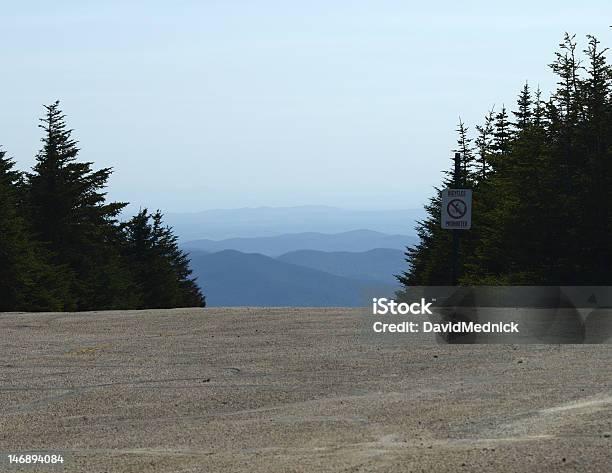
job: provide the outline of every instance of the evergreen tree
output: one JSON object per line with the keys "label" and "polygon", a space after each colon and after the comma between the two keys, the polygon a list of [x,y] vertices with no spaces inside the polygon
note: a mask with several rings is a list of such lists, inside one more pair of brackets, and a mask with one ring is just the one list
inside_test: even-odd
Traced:
{"label": "evergreen tree", "polygon": [[76,161],[79,150],[57,102],[45,107],[46,112],[39,125],[44,130],[43,146],[37,157],[33,171],[27,175],[27,188],[30,217],[35,235],[43,244],[51,256],[51,263],[65,273],[70,291],[64,303],[65,310],[82,310],[118,308],[124,306],[129,298],[129,273],[120,260],[118,244],[119,230],[116,217],[126,204],[106,202],[104,190],[112,169],[92,170],[92,163]]}
{"label": "evergreen tree", "polygon": [[557,89],[553,95],[553,99],[557,104],[565,120],[575,123],[579,115],[579,90],[581,83],[579,76],[579,72],[581,67],[581,61],[576,58],[576,50],[577,44],[575,40],[575,35],[570,35],[566,33],[563,40],[559,45],[561,51],[555,52],[555,60],[550,65],[551,69],[556,73],[559,79]]}
{"label": "evergreen tree", "polygon": [[0,226],[1,230],[0,235],[0,311],[16,310],[24,304],[23,293],[28,284],[28,274],[31,270],[29,258],[30,247],[24,224],[18,213],[17,183],[20,178],[20,174],[13,169],[14,163],[9,159],[5,157],[5,151],[0,149]]}
{"label": "evergreen tree", "polygon": [[[460,118],[456,131],[458,135],[457,144],[457,148],[452,152],[460,153],[461,157],[460,174],[458,178],[462,186],[466,186],[472,182],[474,171],[475,158],[473,153],[472,140],[468,135],[468,128]],[[454,174],[454,169],[450,172]]]}
{"label": "evergreen tree", "polygon": [[477,125],[478,136],[475,141],[475,144],[478,151],[478,161],[476,165],[477,168],[475,173],[477,180],[484,182],[492,169],[490,162],[493,148],[494,112],[492,108],[485,116],[483,125]]}
{"label": "evergreen tree", "polygon": [[586,76],[578,82],[580,89],[576,95],[581,104],[573,107],[580,109],[580,119],[576,124],[572,133],[571,154],[574,159],[569,160],[572,166],[574,205],[580,211],[576,214],[580,229],[575,235],[575,242],[577,246],[575,266],[591,275],[593,283],[611,280],[610,269],[612,265],[612,249],[609,244],[609,236],[612,229],[612,214],[604,203],[609,202],[612,196],[612,156],[610,148],[612,141],[612,102],[610,96],[612,73],[605,56],[607,49],[601,49],[599,40],[588,35],[588,45],[584,52],[586,56]]}
{"label": "evergreen tree", "polygon": [[503,162],[503,158],[508,154],[510,150],[511,130],[511,126],[505,106],[502,106],[500,112],[495,115],[493,138],[493,145],[492,147],[498,159],[494,161],[498,165]]}
{"label": "evergreen tree", "polygon": [[171,228],[163,225],[162,214],[158,211],[153,214],[149,214],[147,209],[143,209],[128,222],[124,225],[125,245],[125,255],[130,264],[139,296],[137,307],[142,308],[203,307],[205,302],[200,290],[191,275],[188,256],[178,247],[177,238],[173,233]]}
{"label": "evergreen tree", "polygon": [[[395,276],[403,286],[428,285],[448,285],[452,284],[448,263],[452,253],[452,232],[441,228],[440,220],[441,210],[441,191],[446,188],[461,187],[471,188],[474,184],[473,171],[474,157],[470,139],[467,134],[468,129],[460,119],[457,129],[457,148],[454,153],[460,153],[459,174],[455,175],[455,160],[453,156],[451,168],[444,172],[445,178],[441,189],[436,188],[434,196],[425,207],[427,216],[424,220],[417,222],[416,230],[420,240],[418,244],[413,247],[407,247],[405,255],[409,265],[408,270]],[[470,239],[465,239],[461,244],[467,248],[467,254],[473,243]],[[459,269],[464,265],[459,264]]]}
{"label": "evergreen tree", "polygon": [[532,120],[535,127],[540,128],[544,126],[545,112],[545,104],[542,100],[542,93],[539,87],[536,91],[533,106],[533,118]]}
{"label": "evergreen tree", "polygon": [[532,114],[532,106],[533,102],[530,89],[527,82],[526,82],[517,100],[518,110],[513,112],[516,120],[514,126],[519,133],[527,128],[531,124]]}
{"label": "evergreen tree", "polygon": [[37,246],[31,235],[23,218],[21,204],[22,196],[20,185],[22,177],[20,172],[14,170],[14,162],[6,156],[5,150],[0,150],[0,229],[0,298],[0,311],[31,310],[56,310],[61,308],[62,289],[59,276],[44,262],[44,254]]}
{"label": "evergreen tree", "polygon": [[559,45],[561,51],[555,52],[555,61],[549,65],[558,77],[557,88],[552,95],[549,103],[551,122],[550,138],[557,144],[560,159],[559,168],[561,179],[559,183],[567,194],[572,194],[575,180],[576,169],[579,165],[579,158],[572,152],[575,142],[578,121],[582,114],[582,103],[581,90],[583,85],[579,75],[581,68],[581,62],[576,56],[576,46],[575,35],[570,35],[566,33],[563,40]]}

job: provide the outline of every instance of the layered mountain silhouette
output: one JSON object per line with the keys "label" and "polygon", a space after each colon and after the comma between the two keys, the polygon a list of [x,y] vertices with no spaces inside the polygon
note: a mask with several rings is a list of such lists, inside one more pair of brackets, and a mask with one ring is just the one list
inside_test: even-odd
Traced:
{"label": "layered mountain silhouette", "polygon": [[392,296],[399,287],[394,275],[400,273],[405,267],[404,255],[405,247],[416,242],[418,238],[405,235],[392,235],[370,230],[354,230],[333,234],[309,232],[215,240],[211,239],[199,239],[183,243],[182,248],[190,253],[191,267],[206,295],[208,306],[306,306],[319,307],[342,306],[365,306],[372,297]]}
{"label": "layered mountain silhouette", "polygon": [[[395,267],[401,266],[402,251],[375,250],[364,253],[353,253],[355,261],[351,261],[351,253],[327,254],[317,251],[304,253],[300,251],[283,255],[278,259],[255,253],[244,253],[233,249],[212,253],[193,251],[189,254],[194,275],[207,294],[207,306],[301,306],[322,307],[345,306],[363,306],[368,304],[372,297],[391,296],[398,287],[392,276]],[[382,261],[372,265],[372,257],[378,254],[384,255],[389,264],[388,271],[384,269]],[[399,263],[391,258],[392,254],[399,258]],[[297,264],[290,261],[302,262]]]}

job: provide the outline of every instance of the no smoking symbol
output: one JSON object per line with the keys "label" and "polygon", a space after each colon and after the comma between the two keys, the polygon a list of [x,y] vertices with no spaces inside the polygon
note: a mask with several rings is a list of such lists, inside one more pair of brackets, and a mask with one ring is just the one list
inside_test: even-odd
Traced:
{"label": "no smoking symbol", "polygon": [[465,216],[467,211],[467,204],[463,200],[459,199],[453,199],[448,203],[447,208],[447,212],[450,217],[454,219],[459,219]]}

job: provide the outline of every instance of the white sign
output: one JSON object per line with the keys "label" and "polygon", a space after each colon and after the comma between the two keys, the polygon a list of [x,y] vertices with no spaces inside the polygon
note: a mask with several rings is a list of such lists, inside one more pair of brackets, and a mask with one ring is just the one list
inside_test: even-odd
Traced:
{"label": "white sign", "polygon": [[472,189],[445,189],[442,191],[441,210],[441,225],[443,229],[460,230],[467,230],[471,228],[472,196]]}

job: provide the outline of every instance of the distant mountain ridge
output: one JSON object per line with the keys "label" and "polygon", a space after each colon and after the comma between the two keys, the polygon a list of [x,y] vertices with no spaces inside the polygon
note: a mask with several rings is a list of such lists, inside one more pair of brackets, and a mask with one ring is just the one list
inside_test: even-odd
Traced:
{"label": "distant mountain ridge", "polygon": [[248,254],[233,250],[224,250],[216,253],[202,253],[195,251],[190,254],[192,270],[207,297],[207,305],[212,307],[225,306],[254,306],[329,307],[340,306],[355,307],[365,305],[372,295],[393,294],[393,287],[335,275],[314,269],[285,262],[260,254]]}
{"label": "distant mountain ridge", "polygon": [[323,206],[312,206],[282,207],[268,207],[209,210],[193,213],[167,213],[164,220],[173,227],[175,232],[183,242],[202,238],[216,240],[239,237],[257,237],[278,235],[289,232],[298,233],[308,232],[339,233],[364,228],[388,234],[402,234],[415,235],[415,221],[424,217],[424,211],[420,209],[374,210],[354,210]]}
{"label": "distant mountain ridge", "polygon": [[200,239],[183,243],[182,247],[188,251],[199,250],[210,252],[216,252],[229,249],[249,253],[258,253],[275,257],[291,252],[302,250],[312,250],[328,252],[362,252],[375,249],[386,248],[400,250],[417,242],[417,237],[404,235],[390,235],[370,230],[354,230],[352,231],[333,234],[327,234],[315,232],[294,233],[268,237],[234,238],[217,241],[208,239]]}

